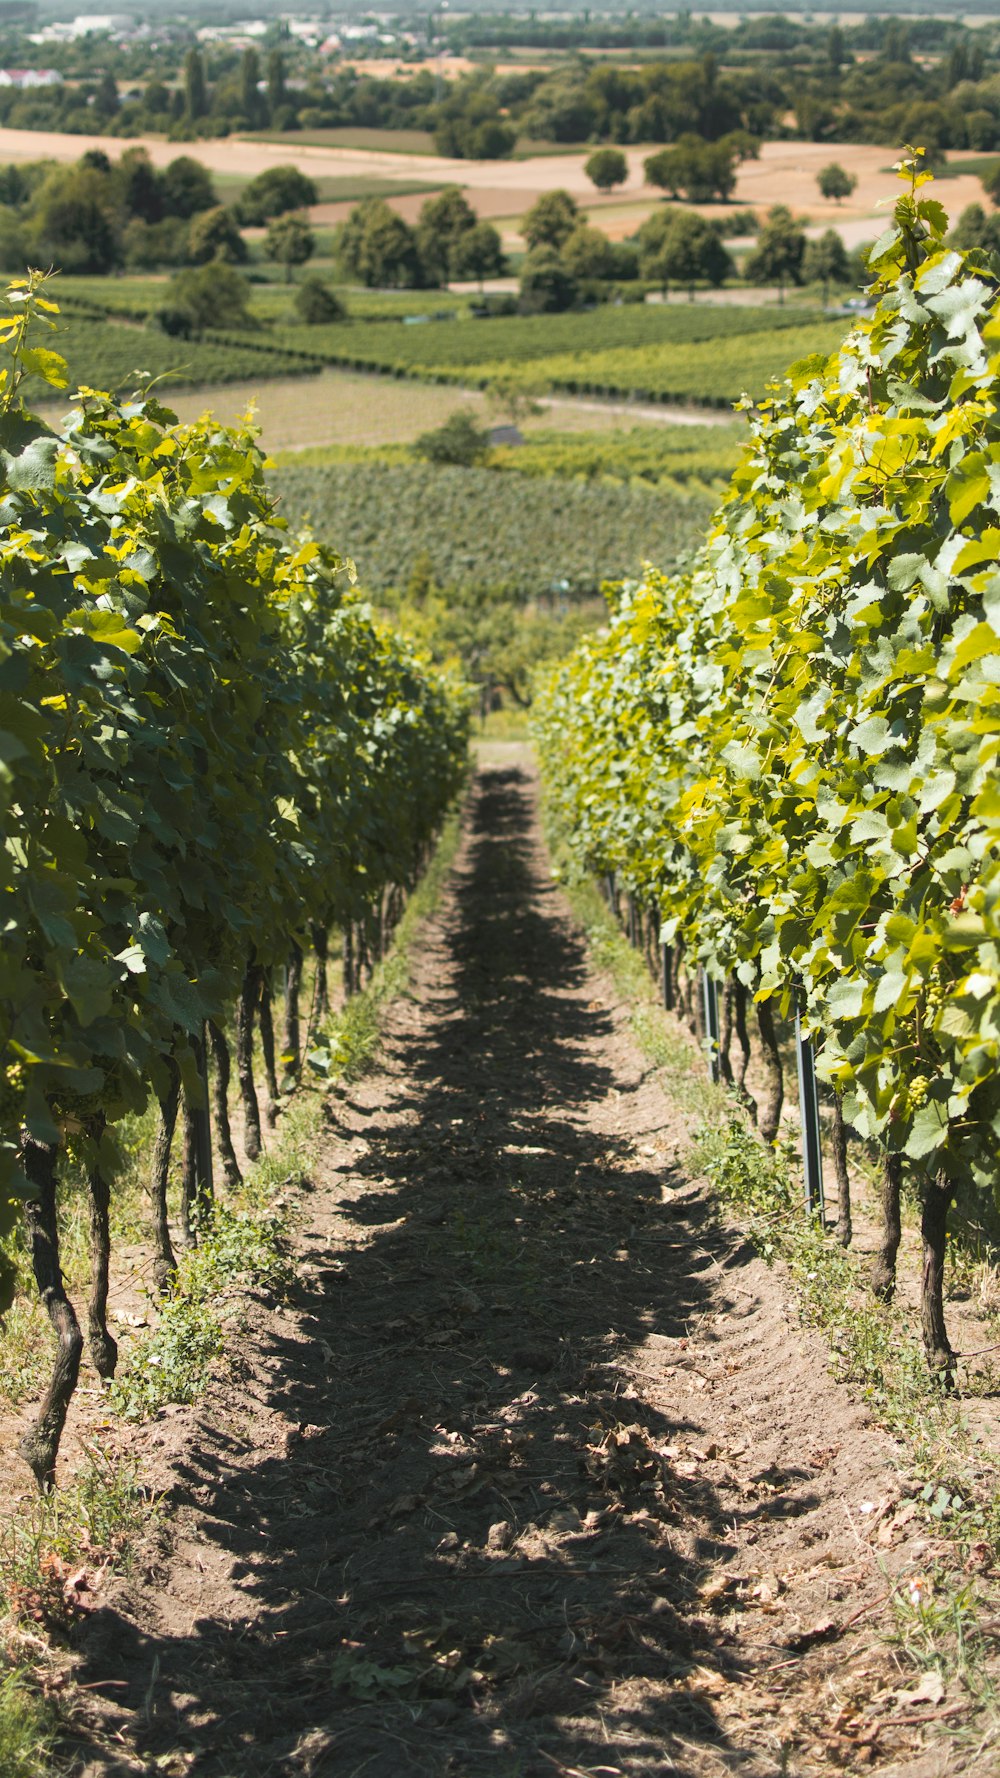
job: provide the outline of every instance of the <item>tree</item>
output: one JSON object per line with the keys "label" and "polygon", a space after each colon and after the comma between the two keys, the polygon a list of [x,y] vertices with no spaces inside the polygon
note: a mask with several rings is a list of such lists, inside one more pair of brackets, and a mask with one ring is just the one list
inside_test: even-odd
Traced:
{"label": "tree", "polygon": [[981,182],[986,195],[990,198],[994,205],[1000,205],[1000,161],[994,168],[981,176]]}
{"label": "tree", "polygon": [[821,194],[825,198],[839,202],[852,194],[857,185],[857,178],[837,163],[832,163],[820,170],[816,177]]}
{"label": "tree", "polygon": [[523,218],[520,231],[529,248],[534,249],[544,246],[559,250],[577,225],[579,218],[579,208],[572,196],[564,190],[558,189],[541,195]]}
{"label": "tree", "polygon": [[833,229],[828,229],[817,239],[808,241],[803,255],[802,274],[806,282],[822,282],[824,308],[828,304],[830,282],[845,285],[851,283],[851,268],[849,258],[841,236]]}
{"label": "tree", "polygon": [[107,71],[102,73],[94,99],[94,110],[102,119],[111,119],[116,115],[120,107],[120,103],[117,84],[113,75]]}
{"label": "tree", "polygon": [[468,410],[456,410],[441,426],[418,437],[413,446],[414,455],[427,461],[470,467],[483,460],[489,448],[489,432],[477,426],[474,414]]}
{"label": "tree", "polygon": [[414,230],[381,199],[369,198],[356,205],[341,230],[338,245],[341,262],[347,274],[370,287],[380,286],[399,288],[419,287],[423,280],[423,271]]}
{"label": "tree", "polygon": [[240,65],[240,106],[241,114],[248,124],[252,126],[260,122],[263,108],[258,87],[261,77],[259,57],[254,47],[248,47],[243,53]]}
{"label": "tree", "polygon": [[152,271],[164,266],[177,266],[187,263],[187,244],[188,226],[181,218],[167,217],[156,223],[147,223],[141,217],[133,216],[123,231],[123,247],[125,263],[129,269],[139,271]]}
{"label": "tree", "polygon": [[477,221],[476,214],[457,185],[450,185],[424,203],[420,211],[417,228],[417,245],[428,280],[434,283],[445,283],[452,271],[455,251],[463,236],[475,228]]}
{"label": "tree", "polygon": [[[248,310],[249,286],[244,276],[228,263],[214,262],[209,265],[185,269],[175,274],[166,287],[167,301],[164,312],[169,316],[186,315],[190,332],[196,333],[207,327],[226,327],[243,328],[253,324]],[[182,331],[166,325],[164,331]],[[164,326],[163,311],[159,323]]]}
{"label": "tree", "polygon": [[275,219],[269,226],[262,246],[266,257],[284,266],[286,282],[291,282],[294,266],[306,263],[315,251],[315,237],[306,219],[302,216],[288,215]]}
{"label": "tree", "polygon": [[113,177],[85,159],[76,168],[53,168],[36,194],[28,236],[28,246],[32,264],[52,264],[70,273],[105,274],[121,264],[122,254],[119,198]]}
{"label": "tree", "polygon": [[690,300],[694,300],[694,287],[697,282],[706,282],[717,288],[734,270],[733,262],[721,239],[717,228],[693,211],[681,210],[673,212],[657,212],[645,222],[639,232],[640,268],[643,276],[658,281],[666,297],[671,283],[680,283],[688,288]]}
{"label": "tree", "polygon": [[192,156],[177,156],[167,166],[162,176],[163,214],[189,219],[199,212],[217,207],[219,200],[207,169]]}
{"label": "tree", "polygon": [[196,122],[206,115],[208,108],[208,100],[203,59],[199,50],[193,47],[187,53],[184,64],[184,90],[185,116],[189,122]]}
{"label": "tree", "polygon": [[247,248],[231,211],[224,206],[218,206],[213,209],[199,212],[192,220],[189,227],[187,248],[189,260],[195,264],[203,264],[213,260],[221,260],[230,263],[242,263],[248,258]]}
{"label": "tree", "polygon": [[806,243],[806,236],[795,223],[790,211],[784,206],[775,206],[769,211],[767,221],[760,233],[756,249],[748,256],[744,266],[744,275],[748,282],[758,285],[777,284],[779,291],[779,301],[783,303],[786,282],[800,283]]}
{"label": "tree", "polygon": [[346,309],[336,293],[316,275],[312,274],[305,278],[297,290],[294,305],[300,320],[308,325],[321,325],[334,323],[346,319]]}
{"label": "tree", "polygon": [[597,189],[603,192],[612,190],[615,186],[624,184],[628,176],[628,163],[625,155],[620,149],[606,147],[597,150],[589,156],[584,166],[584,171],[587,177]]}
{"label": "tree", "polygon": [[666,249],[676,221],[676,212],[657,210],[644,220],[638,231],[639,265],[640,275],[645,279],[652,280],[660,284],[664,297],[668,293],[670,278],[669,259]]}
{"label": "tree", "polygon": [[268,53],[266,67],[267,95],[268,106],[273,120],[278,110],[286,104],[285,68],[284,57],[279,49],[273,48]]}
{"label": "tree", "polygon": [[963,209],[949,238],[950,244],[962,250],[976,249],[1000,254],[1000,216],[988,213],[977,203]]}
{"label": "tree", "polygon": [[687,286],[690,301],[694,300],[695,282],[704,281],[715,287],[720,286],[734,269],[732,260],[716,229],[694,211],[681,211],[673,218],[673,226],[664,243],[661,263],[672,281]]}
{"label": "tree", "polygon": [[315,183],[294,165],[270,167],[249,182],[242,192],[234,208],[243,226],[261,226],[276,217],[292,211],[305,209],[317,203],[318,195]]}
{"label": "tree", "polygon": [[500,234],[492,223],[481,221],[458,238],[452,250],[451,271],[455,278],[476,278],[482,291],[484,278],[502,276],[506,263]]}
{"label": "tree", "polygon": [[519,291],[519,306],[522,313],[560,312],[570,308],[576,300],[578,292],[577,282],[558,251],[551,245],[543,244],[530,251],[523,262]]}
{"label": "tree", "polygon": [[674,197],[684,195],[692,202],[706,202],[716,198],[726,201],[736,184],[735,164],[736,152],[733,146],[724,142],[706,142],[691,134],[680,137],[674,147],[662,150],[644,161],[644,171],[647,182],[668,191]]}
{"label": "tree", "polygon": [[603,280],[613,278],[615,271],[616,257],[612,243],[602,231],[581,222],[564,243],[560,253],[564,262],[575,278]]}
{"label": "tree", "polygon": [[163,179],[153,166],[146,149],[135,147],[124,152],[118,165],[117,174],[124,207],[129,217],[138,218],[149,225],[160,221],[164,212]]}

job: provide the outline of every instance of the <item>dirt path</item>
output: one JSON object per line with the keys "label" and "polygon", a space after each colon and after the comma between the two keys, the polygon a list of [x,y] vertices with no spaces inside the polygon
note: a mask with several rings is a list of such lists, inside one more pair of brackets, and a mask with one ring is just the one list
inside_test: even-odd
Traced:
{"label": "dirt path", "polygon": [[421,944],[412,992],[396,1005],[381,1074],[331,1101],[330,1138],[309,1202],[297,1299],[288,1309],[262,1309],[239,1369],[194,1410],[175,1410],[145,1434],[176,1513],[173,1553],[120,1587],[88,1622],[77,1678],[91,1698],[90,1773],[146,1771],[238,1778],[318,1773],[340,1778],[551,1778],[551,1774],[794,1774],[875,1768],[924,1777],[963,1766],[917,1755],[921,1706],[895,1700],[915,1679],[892,1663],[874,1628],[888,1570],[929,1558],[892,1520],[899,1492],[889,1443],[826,1372],[823,1346],[797,1326],[785,1287],[714,1214],[704,1192],[677,1169],[687,1129],[637,1052],[607,984],[592,975],[541,846],[529,756],[516,746],[479,771],[452,886]]}

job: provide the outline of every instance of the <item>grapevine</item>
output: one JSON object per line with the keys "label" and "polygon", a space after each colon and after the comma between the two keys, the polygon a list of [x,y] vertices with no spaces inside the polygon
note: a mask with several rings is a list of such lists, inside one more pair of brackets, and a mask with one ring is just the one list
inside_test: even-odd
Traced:
{"label": "grapevine", "polygon": [[832,357],[804,359],[752,414],[750,439],[710,536],[686,572],[667,580],[653,573],[620,589],[608,629],[554,677],[544,700],[539,732],[554,809],[582,866],[600,876],[610,873],[659,920],[663,939],[755,1001],[760,1012],[800,1010],[846,1122],[881,1149],[893,1193],[905,1165],[924,1204],[924,1339],[932,1367],[947,1375],[953,1362],[940,1306],[944,1216],[955,1192],[997,1190],[996,1143],[1000,1123],[1000,800],[998,794],[1000,625],[996,569],[1000,475],[1000,305],[996,262],[947,247],[945,212],[926,194],[917,151],[900,166],[908,188],[871,257],[877,307]]}
{"label": "grapevine", "polygon": [[[0,988],[3,1086],[0,1171],[6,1235],[23,1201],[36,1278],[58,1338],[56,1373],[22,1451],[42,1485],[49,1485],[83,1341],[59,1271],[56,1199],[68,1147],[85,1165],[93,1204],[94,1276],[88,1339],[99,1371],[114,1371],[114,1344],[106,1328],[108,1194],[116,1167],[114,1124],[156,1095],[163,1115],[152,1184],[161,1278],[173,1263],[162,1198],[174,1124],[182,1104],[189,1136],[184,1218],[211,1203],[211,1165],[204,1092],[206,1037],[228,1073],[227,1025],[234,1003],[269,1024],[268,973],[314,943],[324,953],[332,925],[365,933],[411,888],[462,774],[466,717],[463,695],[381,627],[351,590],[348,565],[308,536],[291,537],[277,518],[254,435],[206,420],[185,428],[149,393],[123,403],[85,387],[62,431],[54,432],[24,408],[19,390],[28,373],[64,385],[64,362],[34,339],[57,312],[37,274],[11,287],[0,395],[0,783],[6,839],[0,872],[6,934]],[[297,1017],[290,998],[285,1033],[290,1075],[298,1065]],[[244,1103],[255,1097],[245,1054],[240,1060]]]}

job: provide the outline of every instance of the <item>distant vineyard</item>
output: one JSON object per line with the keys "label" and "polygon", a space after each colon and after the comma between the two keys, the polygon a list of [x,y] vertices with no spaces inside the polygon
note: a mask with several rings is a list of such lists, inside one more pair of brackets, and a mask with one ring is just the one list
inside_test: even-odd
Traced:
{"label": "distant vineyard", "polygon": [[148,377],[166,377],[170,387],[243,381],[268,377],[308,374],[317,368],[300,356],[273,348],[268,337],[259,345],[250,340],[227,343],[209,340],[184,340],[172,338],[154,327],[124,326],[119,322],[73,318],[59,331],[59,346],[68,363],[71,385],[83,384],[113,392],[129,390]]}
{"label": "distant vineyard", "polygon": [[687,491],[719,489],[735,468],[739,449],[745,438],[744,428],[736,422],[731,426],[675,426],[653,425],[589,434],[534,433],[520,446],[494,447],[490,457],[490,468],[533,477],[566,477],[592,482],[635,483],[664,488],[681,488]]}
{"label": "distant vineyard", "polygon": [[357,564],[361,584],[372,593],[405,585],[418,558],[425,557],[438,584],[501,587],[525,599],[545,594],[558,587],[578,596],[596,591],[603,579],[638,572],[645,559],[672,563],[696,542],[714,503],[708,494],[666,499],[653,489],[496,474],[492,471],[411,463],[337,463],[321,468],[284,467],[275,476],[286,514],[295,522],[306,518],[320,535],[335,535]]}
{"label": "distant vineyard", "polygon": [[[843,336],[844,323],[824,321],[800,308],[718,306],[706,304],[604,306],[591,312],[478,320],[428,320],[412,326],[401,325],[402,313],[460,312],[467,299],[450,299],[448,292],[350,294],[353,319],[323,327],[290,324],[290,292],[271,286],[254,293],[263,324],[257,331],[222,330],[214,337],[186,341],[169,338],[141,321],[163,300],[164,286],[133,278],[94,295],[94,280],[66,280],[76,311],[66,325],[62,346],[74,377],[91,385],[120,390],[134,382],[137,369],[168,376],[174,386],[230,382],[309,373],[322,363],[395,375],[482,386],[499,382],[585,394],[728,406],[746,392],[756,399],[792,359],[835,349]],[[119,315],[137,323],[123,328]]]}
{"label": "distant vineyard", "polygon": [[[514,379],[522,384],[580,395],[623,396],[649,401],[690,401],[724,408],[746,395],[759,400],[770,382],[783,375],[790,363],[817,354],[825,356],[840,345],[843,335],[842,323],[815,323],[778,333],[773,331],[699,341],[671,349],[656,345],[634,348],[621,347],[601,352],[572,352],[536,360],[515,370]],[[512,376],[510,365],[484,362],[476,367],[476,379],[484,383]]]}
{"label": "distant vineyard", "polygon": [[[837,349],[844,332],[843,322],[808,321],[790,311],[709,310],[603,310],[593,315],[541,317],[480,324],[430,323],[409,329],[354,325],[325,328],[276,330],[274,340],[301,347],[303,340],[332,364],[470,385],[514,382],[526,388],[662,401],[679,400],[727,407],[746,393],[757,399],[792,360]],[[765,326],[748,328],[748,322],[763,314],[768,318]],[[646,326],[632,329],[631,319]],[[645,342],[635,337],[646,330]]]}
{"label": "distant vineyard", "polygon": [[[421,373],[440,369],[473,368],[502,361],[508,367],[565,353],[588,353],[695,342],[782,331],[817,323],[810,311],[794,308],[721,306],[700,304],[602,306],[592,311],[485,319],[459,324],[453,321],[434,321],[395,328],[357,323],[276,329],[274,341],[327,355],[349,355],[354,364]],[[448,307],[447,293],[439,294],[436,307]],[[781,363],[787,362],[788,353],[778,354]]]}

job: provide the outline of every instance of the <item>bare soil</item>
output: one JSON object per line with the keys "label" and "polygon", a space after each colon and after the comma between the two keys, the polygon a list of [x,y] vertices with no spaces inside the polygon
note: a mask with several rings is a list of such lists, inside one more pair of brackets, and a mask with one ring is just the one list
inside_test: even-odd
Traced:
{"label": "bare soil", "polygon": [[912,1700],[919,1676],[887,1644],[885,1598],[893,1577],[921,1573],[935,1555],[903,1499],[905,1458],[830,1373],[824,1343],[798,1325],[787,1281],[762,1263],[684,1167],[690,1123],[639,1053],[610,982],[594,974],[541,842],[530,753],[513,743],[488,749],[475,779],[461,851],[445,899],[418,943],[412,987],[392,1010],[380,1072],[332,1096],[301,1223],[297,1285],[289,1304],[258,1304],[236,1360],[196,1408],[171,1410],[131,1437],[149,1480],[164,1493],[169,1539],[153,1542],[129,1579],[111,1582],[73,1638],[80,1762],[89,1777],[142,1771],[238,1778],[492,1778],[819,1774],[835,1768],[925,1778],[977,1769],[944,1741],[955,1699]]}
{"label": "bare soil", "polygon": [[[594,221],[616,239],[630,233],[663,200],[660,193],[644,184],[643,161],[661,145],[649,144],[625,149],[629,171],[626,186],[611,194],[597,193],[583,171],[589,151],[533,154],[522,160],[474,162],[380,148],[310,144],[290,135],[273,141],[236,137],[199,142],[188,149],[218,176],[248,179],[270,166],[294,164],[314,177],[370,177],[459,185],[480,215],[492,219],[510,219],[509,244],[519,241],[515,222],[541,193],[558,188],[569,190]],[[759,159],[741,164],[732,202],[763,210],[777,203],[787,204],[813,224],[838,227],[849,244],[875,238],[885,228],[885,205],[901,190],[891,167],[897,152],[884,145],[764,142]],[[122,139],[0,128],[0,160],[7,163],[45,158],[75,162],[88,146],[98,146],[115,159],[122,153]],[[816,183],[816,173],[833,159],[857,176],[857,189],[845,204],[821,198]],[[963,174],[940,187],[939,194],[953,218],[969,203],[984,201],[979,178]],[[146,147],[155,165],[164,166],[178,153],[177,145],[159,137],[143,137],[131,144]],[[424,200],[411,195],[392,200],[393,207],[411,218]],[[351,206],[323,205],[316,213],[325,222],[346,213]],[[974,155],[959,150],[948,156],[954,168]],[[720,206],[708,206],[704,213],[720,215]]]}

